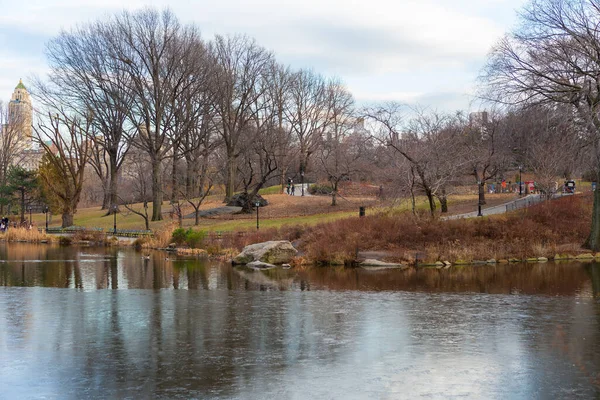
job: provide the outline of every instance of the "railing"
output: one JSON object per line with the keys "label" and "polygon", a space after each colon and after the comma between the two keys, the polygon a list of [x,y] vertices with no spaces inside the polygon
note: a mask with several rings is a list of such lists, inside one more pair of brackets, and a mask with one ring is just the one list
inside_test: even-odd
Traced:
{"label": "railing", "polygon": [[556,193],[558,194],[553,194],[548,197],[543,195],[532,197],[534,196],[529,196],[515,201],[506,205],[506,212],[513,211],[520,209],[529,207],[533,205],[541,203],[547,200],[550,200],[562,197],[570,194]]}
{"label": "railing", "polygon": [[111,236],[133,237],[149,237],[153,236],[153,232],[150,230],[129,230],[117,229],[115,233],[115,229],[111,229],[106,232],[107,237],[108,236],[113,235]]}
{"label": "railing", "polygon": [[244,231],[207,231],[206,234],[205,238],[215,240],[219,240],[236,236],[237,237],[242,237],[244,236],[248,233]]}
{"label": "railing", "polygon": [[[93,233],[102,232],[109,236],[136,237],[148,237],[153,236],[153,232],[150,230],[133,230],[117,229],[115,233],[115,229],[110,229],[105,232],[103,228],[93,227],[89,227],[71,226],[66,228],[56,227],[49,227],[46,232],[50,234],[64,234],[87,233]],[[44,228],[38,228],[39,232],[44,232]]]}
{"label": "railing", "polygon": [[[87,227],[75,226],[72,226],[64,228],[58,227],[49,227],[46,232],[49,233],[54,234],[67,233],[90,232],[103,232],[103,228],[99,228],[93,227],[91,228]],[[44,228],[39,228],[37,229],[41,230]]]}

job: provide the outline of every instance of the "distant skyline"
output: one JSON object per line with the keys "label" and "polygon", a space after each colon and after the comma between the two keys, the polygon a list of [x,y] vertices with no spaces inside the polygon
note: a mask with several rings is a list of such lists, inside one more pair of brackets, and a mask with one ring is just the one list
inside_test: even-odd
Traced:
{"label": "distant skyline", "polygon": [[245,34],[255,38],[259,44],[275,53],[277,60],[294,68],[310,68],[328,77],[335,76],[344,81],[359,103],[393,100],[435,108],[441,111],[476,110],[477,106],[470,106],[478,75],[490,49],[517,21],[517,12],[527,0],[403,0],[397,1],[377,0],[365,1],[309,0],[291,2],[283,0],[223,1],[219,3],[204,1],[141,1],[94,0],[88,1],[60,0],[39,0],[15,2],[0,1],[0,99],[6,103],[21,77],[28,86],[32,74],[44,75],[47,70],[44,51],[45,43],[64,29],[69,30],[77,25],[100,19],[125,9],[133,10],[148,6],[160,9],[170,7],[183,23],[194,22],[200,27],[203,37],[208,40],[216,34]]}

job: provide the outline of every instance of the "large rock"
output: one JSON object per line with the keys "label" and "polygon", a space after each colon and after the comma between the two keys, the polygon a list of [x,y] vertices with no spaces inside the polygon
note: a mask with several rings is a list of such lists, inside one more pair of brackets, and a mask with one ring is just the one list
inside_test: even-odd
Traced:
{"label": "large rock", "polygon": [[403,264],[395,263],[389,263],[385,262],[375,259],[366,259],[359,264],[362,268],[374,270],[377,269],[386,269],[395,268],[404,269],[409,267]]}
{"label": "large rock", "polygon": [[249,263],[245,266],[252,268],[253,269],[269,269],[276,268],[276,265],[271,264],[260,261],[253,261]]}
{"label": "large rock", "polygon": [[243,192],[234,195],[230,198],[227,204],[228,207],[241,207],[245,209],[249,207],[251,209],[255,206],[255,202],[259,202],[261,207],[267,206],[269,202],[257,193],[254,198],[250,199],[248,193]]}
{"label": "large rock", "polygon": [[269,241],[267,242],[259,243],[246,246],[239,255],[238,255],[232,260],[234,264],[247,264],[254,261],[259,261],[270,264],[280,264],[289,263],[297,253],[297,251],[289,241]]}

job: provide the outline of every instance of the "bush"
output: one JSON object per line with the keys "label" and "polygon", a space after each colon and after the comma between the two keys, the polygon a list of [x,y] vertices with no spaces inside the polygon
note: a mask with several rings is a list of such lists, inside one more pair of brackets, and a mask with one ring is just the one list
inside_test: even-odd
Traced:
{"label": "bush", "polygon": [[186,231],[184,228],[176,228],[172,233],[172,239],[177,245],[181,245],[185,244],[192,248],[198,248],[202,243],[205,237],[205,233],[201,231],[197,231],[189,227]]}
{"label": "bush", "polygon": [[186,241],[186,237],[187,231],[183,228],[178,228],[172,231],[172,238],[175,243],[179,245],[183,245]]}
{"label": "bush", "polygon": [[196,231],[191,228],[189,228],[186,232],[186,240],[185,240],[187,244],[190,248],[199,248],[202,243],[205,237],[205,233],[201,231]]}
{"label": "bush", "polygon": [[313,195],[330,195],[333,191],[333,189],[327,184],[322,184],[317,183],[310,185],[308,189],[309,193]]}

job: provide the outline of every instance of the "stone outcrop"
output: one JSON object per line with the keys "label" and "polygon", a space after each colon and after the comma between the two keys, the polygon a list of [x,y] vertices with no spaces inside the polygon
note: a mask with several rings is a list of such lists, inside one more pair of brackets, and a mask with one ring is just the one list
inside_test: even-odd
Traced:
{"label": "stone outcrop", "polygon": [[292,259],[296,256],[297,251],[289,241],[269,241],[267,242],[259,243],[246,246],[232,261],[235,264],[248,264],[254,261],[258,261],[269,264],[283,264],[290,263]]}
{"label": "stone outcrop", "polygon": [[247,267],[255,269],[267,269],[276,268],[276,265],[259,261],[253,261],[245,265],[247,266]]}
{"label": "stone outcrop", "polygon": [[258,194],[257,194],[251,199],[249,193],[242,192],[234,195],[230,198],[227,204],[228,207],[241,207],[241,212],[251,212],[255,206],[256,201],[260,204],[260,207],[264,207],[268,205],[268,201]]}

